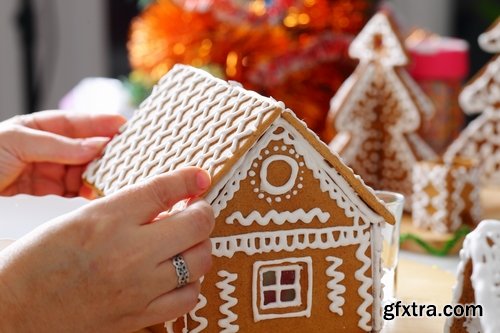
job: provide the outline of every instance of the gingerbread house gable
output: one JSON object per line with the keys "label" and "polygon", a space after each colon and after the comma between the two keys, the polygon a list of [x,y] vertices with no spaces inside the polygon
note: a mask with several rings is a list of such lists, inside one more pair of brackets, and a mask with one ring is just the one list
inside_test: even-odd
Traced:
{"label": "gingerbread house gable", "polygon": [[[286,328],[290,332],[312,331],[320,320],[329,330],[348,331],[369,331],[381,328],[378,313],[380,306],[380,226],[386,220],[392,223],[393,218],[357,176],[289,111],[285,111],[269,127],[254,145],[232,168],[226,175],[205,197],[214,209],[217,222],[212,237],[215,270],[205,276],[198,305],[182,322],[187,331],[218,332],[222,330],[266,332]],[[296,280],[266,285],[265,279],[270,273],[276,281],[292,275]],[[167,332],[178,332],[170,322],[167,326]],[[286,292],[292,292],[295,298],[283,299],[289,296]]]}
{"label": "gingerbread house gable", "polygon": [[485,220],[480,223],[476,229],[467,235],[460,253],[460,262],[457,273],[457,283],[454,288],[452,304],[478,304],[482,306],[482,316],[472,317],[451,317],[446,321],[445,332],[476,332],[491,333],[500,331],[500,319],[498,315],[498,310],[500,307],[500,294],[499,290],[500,280],[500,221],[494,220]]}

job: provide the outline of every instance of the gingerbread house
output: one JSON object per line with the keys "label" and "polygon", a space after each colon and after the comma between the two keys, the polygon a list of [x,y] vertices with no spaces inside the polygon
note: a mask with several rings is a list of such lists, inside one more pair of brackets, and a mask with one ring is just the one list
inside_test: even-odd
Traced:
{"label": "gingerbread house", "polygon": [[[500,221],[494,220],[485,220],[480,223],[474,231],[467,235],[460,253],[460,262],[457,274],[457,283],[454,289],[452,304],[469,304],[469,312],[460,317],[449,317],[446,323],[444,332],[495,333],[500,331],[500,318],[497,313],[500,308]],[[479,307],[470,307],[470,305],[479,305],[482,309],[481,313]]]}
{"label": "gingerbread house", "polygon": [[488,30],[479,36],[479,43],[482,49],[496,54],[465,87],[460,95],[459,102],[466,113],[471,115],[481,113],[477,118],[473,120],[447,150],[444,156],[445,160],[451,160],[458,156],[463,156],[478,160],[481,167],[482,180],[483,184],[493,184],[500,185],[500,74],[500,29],[500,18],[499,17]]}
{"label": "gingerbread house", "polygon": [[371,186],[404,194],[406,198],[406,209],[411,207],[412,179],[412,168],[417,161],[435,159],[436,155],[417,133],[423,117],[431,116],[433,112],[432,105],[415,82],[411,78],[404,67],[408,62],[406,51],[394,25],[388,15],[380,11],[369,21],[350,46],[349,53],[352,58],[359,59],[359,65],[333,98],[329,115],[330,125],[336,128],[336,134],[329,146],[339,153],[349,166]]}
{"label": "gingerbread house", "polygon": [[199,166],[209,171],[214,181],[204,198],[212,205],[216,218],[216,225],[212,235],[214,263],[212,271],[204,277],[198,304],[189,314],[165,325],[167,332],[341,332],[367,332],[380,330],[381,324],[381,228],[384,223],[394,223],[393,216],[354,172],[281,103],[213,77],[204,71],[178,64],[162,79],[134,116],[107,146],[102,157],[90,164],[84,175],[86,181],[104,195],[152,176],[186,166]]}

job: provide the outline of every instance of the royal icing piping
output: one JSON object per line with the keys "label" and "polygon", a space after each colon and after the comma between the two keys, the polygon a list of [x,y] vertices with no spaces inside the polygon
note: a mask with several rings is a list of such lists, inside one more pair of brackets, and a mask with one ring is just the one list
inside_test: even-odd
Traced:
{"label": "royal icing piping", "polygon": [[256,223],[262,226],[267,225],[271,222],[278,225],[283,225],[285,222],[292,223],[302,222],[308,224],[312,222],[315,217],[322,223],[326,223],[330,218],[330,214],[321,210],[320,208],[314,208],[307,212],[306,212],[302,208],[289,212],[278,212],[275,210],[268,211],[263,217],[259,211],[252,211],[248,216],[244,217],[241,212],[238,211],[233,213],[225,219],[227,224],[233,224],[236,222],[244,226],[248,226],[254,223]]}
{"label": "royal icing piping", "polygon": [[212,244],[212,254],[217,257],[224,257],[231,258],[236,252],[242,252],[248,255],[252,255],[258,253],[264,253],[285,251],[290,252],[307,248],[314,249],[321,249],[336,248],[342,246],[358,244],[365,240],[362,236],[364,230],[368,229],[368,225],[363,227],[334,227],[315,229],[298,229],[264,232],[257,232],[221,237],[217,237],[211,238]]}
{"label": "royal icing piping", "polygon": [[[312,257],[299,257],[301,258],[291,257],[292,258],[264,261],[257,261],[253,263],[252,286],[252,301],[253,317],[255,322],[263,320],[280,318],[301,317],[309,317],[311,316],[313,285],[313,280]],[[276,313],[270,313],[267,311],[261,314],[259,301],[263,296],[261,292],[261,284],[260,286],[261,277],[260,272],[263,267],[280,265],[289,267],[292,264],[296,264],[301,263],[305,264],[307,271],[307,287],[305,308],[296,312]],[[300,284],[301,289],[305,284]]]}
{"label": "royal icing piping", "polygon": [[490,29],[485,32],[479,36],[478,41],[481,48],[485,51],[492,53],[500,53],[500,20],[497,19],[496,24]]}
{"label": "royal icing piping", "polygon": [[220,299],[225,302],[218,308],[220,312],[225,318],[218,320],[218,324],[221,329],[220,333],[234,333],[239,331],[239,325],[232,324],[238,319],[238,315],[231,311],[230,309],[238,303],[237,299],[230,295],[235,291],[235,287],[230,284],[238,278],[238,274],[228,272],[224,270],[218,271],[218,276],[224,278],[224,280],[217,282],[216,287],[222,290],[219,293]]}
{"label": "royal icing piping", "polygon": [[253,136],[261,126],[276,114],[276,110],[283,109],[283,104],[238,87],[232,86],[226,82],[215,78],[201,70],[177,64],[162,78],[149,97],[141,105],[139,109],[121,131],[106,147],[101,158],[89,164],[84,175],[85,179],[106,195],[110,194],[125,186],[138,183],[150,177],[187,166],[196,166],[206,169],[212,176],[216,175],[247,141],[253,140]]}
{"label": "royal icing piping", "polygon": [[496,110],[494,106],[500,104],[500,79],[498,74],[500,71],[500,56],[496,56],[492,61],[485,65],[484,71],[462,90],[459,96],[459,103],[467,114],[472,114],[482,112],[489,108]]}
{"label": "royal icing piping", "polygon": [[362,283],[358,290],[359,294],[363,300],[363,303],[358,307],[356,312],[360,317],[358,324],[360,328],[366,331],[371,331],[372,327],[372,315],[367,309],[374,303],[374,298],[369,289],[372,287],[372,278],[365,276],[366,272],[371,271],[372,263],[372,259],[365,254],[370,244],[370,232],[368,231],[360,236],[361,240],[360,244],[356,251],[355,255],[358,260],[363,263],[362,267],[357,270],[354,275],[355,279]]}
{"label": "royal icing piping", "polygon": [[327,288],[331,290],[327,296],[330,301],[329,309],[332,313],[336,313],[340,315],[343,315],[342,305],[343,306],[345,302],[343,295],[346,290],[345,286],[339,283],[345,279],[345,274],[337,270],[343,262],[341,258],[331,256],[327,256],[326,259],[330,264],[326,271],[326,275],[331,278],[327,284]]}
{"label": "royal icing piping", "polygon": [[383,223],[371,224],[371,256],[373,264],[372,267],[372,282],[373,306],[372,315],[373,313],[372,330],[375,332],[379,332],[382,328],[383,324],[382,317],[382,307],[381,305],[383,297],[382,279],[384,272],[382,268],[382,249],[383,237],[381,232]]}
{"label": "royal icing piping", "polygon": [[[276,141],[283,140],[286,144],[294,147],[294,149],[304,160],[306,167],[313,171],[314,177],[320,181],[320,189],[324,192],[328,193],[331,198],[336,201],[337,205],[344,210],[346,216],[354,219],[354,224],[365,223],[377,223],[383,221],[383,218],[371,210],[342,176],[324,161],[324,159],[297,130],[282,118],[278,118],[245,156],[239,160],[225,178],[218,183],[206,196],[207,201],[211,203],[216,217],[227,207],[227,203],[232,199],[235,193],[239,190],[241,181],[246,178],[249,172],[252,167],[253,161],[262,156],[261,151],[267,147],[270,141]],[[275,130],[280,127],[284,129],[281,133],[276,135]]]}
{"label": "royal icing piping", "polygon": [[[418,129],[420,122],[420,112],[409,91],[393,67],[380,67],[373,63],[361,63],[352,75],[357,80],[357,84],[353,86],[351,91],[343,102],[340,110],[333,110],[329,111],[336,115],[335,125],[339,133],[330,143],[330,147],[342,152],[342,158],[358,172],[366,182],[399,192],[404,193],[408,198],[411,194],[411,169],[418,159],[434,159],[437,155],[413,132]],[[385,83],[384,90],[391,93],[393,100],[383,105],[386,111],[390,113],[395,102],[399,105],[399,109],[404,111],[393,124],[385,129],[390,138],[384,148],[379,141],[380,134],[376,129],[368,130],[363,122],[369,123],[377,121],[377,115],[375,109],[379,102],[380,89],[371,83],[381,81],[382,77]],[[398,158],[394,160],[380,161],[378,152],[384,149]],[[352,117],[353,113],[363,112],[362,116]],[[382,164],[382,175],[377,174]]]}
{"label": "royal icing piping", "polygon": [[188,332],[192,333],[197,333],[202,332],[208,325],[208,319],[197,315],[197,311],[205,307],[207,303],[207,300],[205,296],[203,296],[200,292],[198,299],[198,301],[194,309],[189,312],[189,316],[192,321],[199,324]]}
{"label": "royal icing piping", "polygon": [[[454,288],[452,303],[454,304],[458,303],[464,291],[463,286],[465,267],[469,259],[472,260],[473,271],[470,277],[475,297],[476,304],[481,304],[483,311],[483,316],[478,318],[479,324],[473,320],[466,322],[467,328],[472,329],[481,326],[481,332],[487,333],[500,332],[500,318],[497,313],[500,305],[500,221],[494,220],[485,220],[478,225],[475,230],[468,234],[464,241],[463,247],[460,253],[460,262],[457,272],[457,283]],[[446,321],[445,331],[449,331],[454,319],[450,318]]]}
{"label": "royal icing piping", "polygon": [[[447,199],[449,196],[446,184],[449,167],[445,165],[432,165],[425,163],[419,163],[415,165],[413,172],[413,191],[412,214],[412,221],[418,227],[432,230],[439,233],[445,233],[450,229],[446,224],[446,220],[448,216],[447,209]],[[425,191],[432,188],[432,193],[437,193],[431,196]]]}
{"label": "royal icing piping", "polygon": [[[271,155],[263,161],[260,173],[261,186],[263,190],[273,195],[278,195],[286,193],[292,189],[298,176],[299,166],[296,160],[292,159],[290,156],[280,155]],[[291,168],[291,175],[285,184],[279,186],[275,186],[269,183],[268,176],[267,177],[268,165],[275,161],[282,161],[288,164]]]}
{"label": "royal icing piping", "polygon": [[[380,60],[385,66],[402,66],[408,64],[408,59],[400,40],[397,35],[393,30],[388,18],[385,14],[376,13],[369,21],[353,41],[349,48],[349,53],[350,57],[364,61]],[[374,44],[374,40],[378,34],[380,37],[381,47],[378,49]]]}

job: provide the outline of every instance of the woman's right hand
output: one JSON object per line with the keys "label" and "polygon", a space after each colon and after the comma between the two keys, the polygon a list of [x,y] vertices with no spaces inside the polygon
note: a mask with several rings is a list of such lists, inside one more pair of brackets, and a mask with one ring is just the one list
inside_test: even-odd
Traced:
{"label": "woman's right hand", "polygon": [[[136,186],[132,186],[107,197],[96,200],[74,212],[62,216],[44,225],[0,252],[0,332],[129,332],[157,323],[179,317],[194,307],[197,302],[200,288],[198,279],[209,271],[211,264],[211,245],[209,236],[214,226],[214,216],[211,208],[204,200],[196,200],[182,211],[171,214],[161,214],[180,200],[194,198],[203,193],[210,185],[210,178],[206,172],[197,168],[187,168],[156,177]],[[190,271],[190,281],[186,286],[177,288],[178,279],[171,258],[181,253]]]}

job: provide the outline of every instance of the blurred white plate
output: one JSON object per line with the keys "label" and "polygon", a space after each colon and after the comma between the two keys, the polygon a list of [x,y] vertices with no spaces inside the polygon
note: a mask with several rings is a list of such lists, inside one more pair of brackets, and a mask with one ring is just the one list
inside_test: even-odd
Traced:
{"label": "blurred white plate", "polygon": [[53,195],[40,197],[27,195],[17,195],[12,197],[0,197],[0,239],[18,239],[26,234],[38,226],[56,217],[74,210],[88,203],[88,200],[81,198],[65,198]]}

